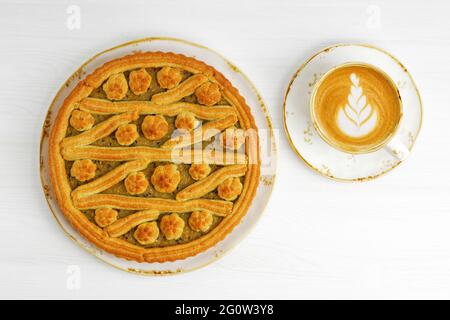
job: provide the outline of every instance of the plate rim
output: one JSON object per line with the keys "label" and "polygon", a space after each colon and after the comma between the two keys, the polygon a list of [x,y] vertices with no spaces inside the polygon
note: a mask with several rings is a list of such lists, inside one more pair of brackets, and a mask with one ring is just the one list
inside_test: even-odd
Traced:
{"label": "plate rim", "polygon": [[[332,50],[339,47],[349,47],[353,46],[362,47],[373,49],[385,54],[397,63],[404,71],[411,81],[418,98],[420,111],[420,121],[416,136],[419,137],[423,121],[423,101],[420,92],[414,79],[407,68],[397,58],[387,51],[377,46],[364,43],[351,43],[344,42],[324,47],[312,55],[298,67],[290,79],[283,98],[283,116],[282,118],[284,130],[289,144],[297,156],[299,158],[312,170],[322,176],[334,181],[352,183],[370,181],[382,176],[390,172],[406,160],[406,159],[400,161],[388,169],[376,175],[365,177],[349,178],[341,178],[328,175],[315,167],[304,158],[294,143],[288,128],[286,113],[286,102],[292,86],[300,73],[312,60],[322,53]],[[415,138],[411,145],[411,150],[412,150],[417,139]]]}

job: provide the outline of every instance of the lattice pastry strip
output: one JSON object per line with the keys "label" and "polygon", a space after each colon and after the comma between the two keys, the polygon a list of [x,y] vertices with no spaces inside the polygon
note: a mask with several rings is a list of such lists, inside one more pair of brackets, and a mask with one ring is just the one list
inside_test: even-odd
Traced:
{"label": "lattice pastry strip", "polygon": [[181,191],[176,195],[176,199],[181,201],[199,198],[212,191],[218,187],[222,183],[226,180],[232,178],[244,176],[247,170],[247,165],[234,165],[230,166],[224,167],[216,171],[207,177],[197,182],[190,185]]}
{"label": "lattice pastry strip", "polygon": [[188,146],[202,141],[209,140],[220,132],[234,125],[238,120],[236,115],[229,115],[224,118],[209,122],[198,129],[194,130],[194,132],[185,134],[169,140],[163,144],[162,148],[168,149],[173,148],[180,148]]}
{"label": "lattice pastry strip", "polygon": [[102,138],[107,136],[113,132],[121,125],[126,124],[137,119],[140,114],[136,111],[128,113],[125,113],[113,116],[92,128],[78,135],[69,137],[62,140],[61,145],[62,148],[75,147],[91,144],[97,141]]}
{"label": "lattice pastry strip", "polygon": [[173,89],[167,90],[166,92],[153,95],[151,101],[157,104],[168,104],[179,101],[181,99],[194,93],[196,89],[209,80],[207,76],[201,74],[197,74],[192,76]]}
{"label": "lattice pastry strip", "polygon": [[160,105],[147,101],[126,101],[112,102],[107,100],[95,98],[85,98],[76,106],[81,110],[96,114],[107,115],[138,111],[140,115],[155,114],[172,117],[184,112],[189,112],[198,118],[204,120],[214,120],[221,119],[232,114],[236,115],[236,111],[231,106],[223,105],[218,105],[209,107],[198,104],[183,102],[171,103],[173,104]]}
{"label": "lattice pastry strip", "polygon": [[169,199],[155,198],[133,197],[123,195],[105,194],[95,194],[90,196],[74,199],[74,206],[82,210],[102,208],[103,207],[111,207],[126,210],[154,210],[162,212],[171,212],[184,213],[199,210],[207,211],[219,216],[225,216],[231,214],[233,207],[233,203],[228,201],[204,199],[197,199],[186,201],[180,201]]}
{"label": "lattice pastry strip", "polygon": [[155,210],[146,210],[144,211],[140,211],[128,216],[118,220],[104,229],[112,237],[119,237],[125,234],[135,227],[145,222],[158,220],[160,213]]}

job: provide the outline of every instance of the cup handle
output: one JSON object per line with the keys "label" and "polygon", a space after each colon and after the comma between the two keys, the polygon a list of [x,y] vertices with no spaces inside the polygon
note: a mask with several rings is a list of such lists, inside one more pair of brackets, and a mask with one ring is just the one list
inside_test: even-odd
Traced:
{"label": "cup handle", "polygon": [[384,147],[389,151],[389,152],[399,160],[402,161],[407,158],[410,152],[407,146],[402,142],[401,142],[399,138],[395,137]]}

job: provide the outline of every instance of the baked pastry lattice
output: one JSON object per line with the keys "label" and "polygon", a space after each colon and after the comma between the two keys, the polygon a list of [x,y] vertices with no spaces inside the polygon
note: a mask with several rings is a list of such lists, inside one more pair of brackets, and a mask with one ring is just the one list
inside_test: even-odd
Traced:
{"label": "baked pastry lattice", "polygon": [[[241,220],[246,213],[254,197],[258,183],[260,166],[257,128],[249,108],[237,90],[220,72],[202,62],[179,54],[158,52],[144,52],[131,55],[107,62],[80,82],[64,101],[52,126],[49,148],[49,164],[51,180],[59,206],[70,223],[88,240],[104,250],[119,257],[140,262],[163,262],[187,258],[212,247],[226,236]],[[228,132],[234,133],[227,140],[223,136]],[[244,145],[242,138],[242,132],[246,132]],[[241,135],[238,141],[236,131]]]}

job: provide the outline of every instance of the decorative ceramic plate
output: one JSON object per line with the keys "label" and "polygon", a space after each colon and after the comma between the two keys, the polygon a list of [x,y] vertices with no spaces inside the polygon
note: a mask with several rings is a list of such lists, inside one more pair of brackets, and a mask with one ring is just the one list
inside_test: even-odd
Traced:
{"label": "decorative ceramic plate", "polygon": [[[284,126],[290,145],[301,159],[313,170],[329,178],[344,181],[366,181],[380,176],[396,167],[407,158],[419,133],[422,120],[422,105],[419,92],[411,76],[405,67],[395,58],[384,50],[369,45],[353,44],[339,44],[324,49],[314,55],[303,64],[295,73],[290,82],[285,95],[283,108]],[[370,153],[360,154],[347,153],[332,147],[320,137],[311,119],[310,108],[311,95],[318,80],[329,71],[338,66],[354,62],[358,62],[374,66],[382,70],[391,78],[398,88],[403,104],[403,115],[398,128],[393,138],[402,146],[401,152],[389,150],[382,148]]]}
{"label": "decorative ceramic plate", "polygon": [[212,261],[240,240],[262,211],[269,197],[274,178],[275,150],[270,121],[259,95],[249,81],[230,63],[217,54],[206,48],[180,40],[151,38],[125,44],[103,52],[88,61],[70,78],[57,95],[51,106],[44,126],[41,148],[41,172],[44,189],[51,209],[60,224],[69,236],[90,252],[120,269],[148,274],[165,274],[195,269]]}

